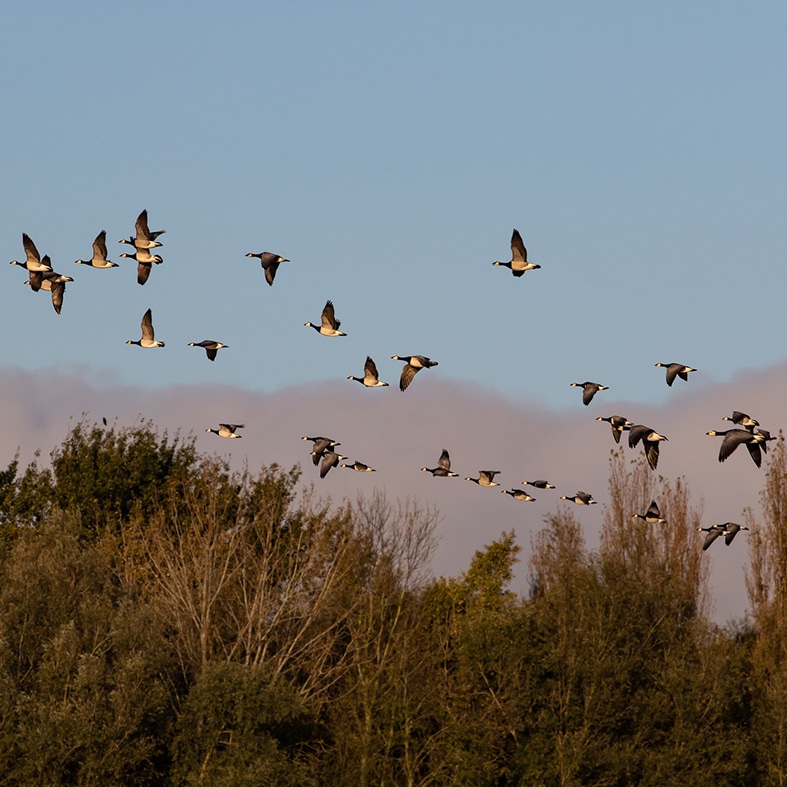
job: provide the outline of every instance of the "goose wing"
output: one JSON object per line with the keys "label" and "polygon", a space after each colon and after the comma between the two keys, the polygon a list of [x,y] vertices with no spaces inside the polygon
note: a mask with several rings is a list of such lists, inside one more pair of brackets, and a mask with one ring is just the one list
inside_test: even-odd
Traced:
{"label": "goose wing", "polygon": [[451,467],[451,462],[449,454],[447,450],[443,449],[438,462],[438,466],[446,471],[450,471]]}
{"label": "goose wing", "polygon": [[23,247],[26,254],[27,262],[40,262],[41,260],[40,255],[32,239],[24,232],[22,236]]}
{"label": "goose wing", "polygon": [[520,234],[518,230],[514,228],[511,240],[512,263],[527,263],[527,251]]}
{"label": "goose wing", "polygon": [[379,378],[378,371],[375,363],[371,357],[367,356],[364,367],[364,377],[370,378],[376,382]]}
{"label": "goose wing", "polygon": [[[749,431],[741,429],[734,429],[727,432],[723,439],[719,452],[718,461],[723,462],[736,450],[738,446],[744,443],[749,444],[752,439],[752,435]],[[750,452],[752,447],[756,449],[759,455],[759,446],[751,443],[749,448]],[[760,465],[752,454],[755,464]]]}
{"label": "goose wing", "polygon": [[154,330],[152,322],[152,312],[150,308],[144,313],[141,323],[142,339],[152,342],[154,341]]}
{"label": "goose wing", "polygon": [[51,295],[53,307],[58,315],[61,313],[65,288],[65,281],[57,281],[53,280],[51,283]]}
{"label": "goose wing", "polygon": [[341,324],[339,320],[336,319],[335,314],[334,306],[331,300],[328,300],[322,312],[321,319],[322,327],[338,330]]}
{"label": "goose wing", "polygon": [[148,225],[148,218],[147,211],[145,208],[139,215],[135,223],[136,239],[146,241],[150,240],[150,233]]}
{"label": "goose wing", "polygon": [[106,239],[106,231],[102,230],[95,239],[92,246],[93,248],[93,254],[94,258],[102,259],[106,259],[107,252]]}
{"label": "goose wing", "polygon": [[648,508],[646,512],[646,518],[660,519],[661,517],[660,511],[657,503],[654,499]]}

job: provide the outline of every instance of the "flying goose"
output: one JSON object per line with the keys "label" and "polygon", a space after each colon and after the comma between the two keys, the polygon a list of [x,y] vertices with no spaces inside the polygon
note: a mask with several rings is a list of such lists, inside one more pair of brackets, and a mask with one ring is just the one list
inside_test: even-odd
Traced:
{"label": "flying goose", "polygon": [[118,267],[118,264],[107,259],[106,235],[106,231],[102,230],[96,237],[92,244],[93,252],[91,259],[87,260],[78,259],[74,262],[77,264],[84,264],[95,268],[104,269]]}
{"label": "flying goose", "polygon": [[[31,271],[29,279],[25,283],[30,285],[32,290],[36,292],[40,289],[51,292],[51,296],[53,307],[58,315],[61,311],[67,282],[73,282],[73,278],[52,271],[46,272],[41,272]],[[48,260],[47,255],[42,259]]]}
{"label": "flying goose", "polygon": [[26,254],[26,258],[25,262],[20,262],[16,260],[12,260],[9,264],[18,265],[25,268],[30,272],[47,272],[53,270],[47,256],[42,260],[38,251],[33,241],[26,233],[22,233],[22,237],[23,247]]}
{"label": "flying goose", "polygon": [[279,265],[282,263],[291,261],[271,252],[264,251],[260,253],[247,253],[245,256],[249,258],[259,258],[261,263],[267,283],[272,287]]}
{"label": "flying goose", "polygon": [[725,529],[725,525],[717,524],[706,527],[697,527],[697,532],[703,531],[707,533],[707,534],[702,547],[703,551],[706,551],[716,539],[724,533]]}
{"label": "flying goose", "polygon": [[405,362],[400,378],[400,391],[405,391],[418,371],[424,368],[428,369],[438,365],[438,362],[434,361],[422,355],[408,356],[402,356],[394,355],[391,359]]}
{"label": "flying goose", "polygon": [[504,494],[507,494],[511,496],[516,500],[528,502],[537,500],[528,494],[525,490],[512,489],[510,490],[504,489],[500,491]]}
{"label": "flying goose", "polygon": [[678,363],[669,363],[667,364],[659,362],[654,365],[658,367],[666,368],[666,379],[667,385],[671,387],[676,378],[679,377],[684,381],[688,381],[688,373],[697,371],[697,369]]}
{"label": "flying goose", "polygon": [[659,456],[659,445],[660,441],[665,441],[669,438],[661,435],[651,428],[640,424],[630,427],[629,434],[629,447],[633,448],[641,441],[649,465],[654,471],[657,467]]}
{"label": "flying goose", "polygon": [[150,232],[148,228],[148,220],[147,211],[145,208],[139,215],[135,223],[135,236],[128,239],[121,239],[118,243],[134,245],[137,250],[155,248],[164,245],[155,239],[166,232],[164,230]]}
{"label": "flying goose", "polygon": [[362,377],[349,376],[348,380],[356,381],[367,387],[384,387],[388,386],[388,382],[383,382],[379,380],[378,371],[375,363],[371,357],[367,356],[364,367],[364,376]]}
{"label": "flying goose", "polygon": [[518,230],[514,228],[511,241],[512,260],[507,262],[499,261],[493,261],[493,266],[502,266],[511,269],[513,276],[520,277],[527,271],[541,268],[541,266],[527,261],[527,251],[520,234]]}
{"label": "flying goose", "polygon": [[719,436],[723,437],[719,452],[718,459],[720,463],[725,461],[736,449],[740,444],[745,444],[753,461],[758,468],[761,467],[761,452],[760,445],[764,446],[766,441],[762,437],[758,437],[753,431],[753,427],[750,429],[732,429],[724,431],[711,430],[705,433],[709,436]]}
{"label": "flying goose", "polygon": [[619,444],[623,431],[630,429],[634,424],[624,417],[617,415],[612,415],[608,417],[597,417],[596,421],[604,421],[609,423],[611,427],[613,439]]}
{"label": "flying goose", "polygon": [[332,301],[328,299],[322,312],[320,326],[307,321],[304,325],[312,328],[322,335],[331,337],[338,336],[346,336],[347,334],[339,330],[341,322],[335,318],[334,306]]}
{"label": "flying goose", "polygon": [[543,489],[553,489],[556,487],[545,480],[539,479],[540,480],[530,481],[524,480],[521,485],[531,485],[536,488]]}
{"label": "flying goose", "polygon": [[573,502],[578,505],[588,505],[597,504],[590,494],[580,490],[574,496],[566,496],[564,495],[559,499]]}
{"label": "flying goose", "polygon": [[149,278],[152,268],[152,264],[162,264],[163,258],[159,255],[151,255],[148,250],[139,249],[133,254],[121,253],[120,257],[134,259],[138,262],[137,269],[137,281],[140,286],[144,285]]}
{"label": "flying goose", "polygon": [[733,411],[731,416],[723,416],[721,420],[730,421],[737,425],[745,428],[752,429],[757,426],[759,426],[759,421],[750,417],[749,415],[740,411]]}
{"label": "flying goose", "polygon": [[580,383],[572,382],[569,387],[579,387],[583,388],[583,404],[586,406],[590,404],[593,398],[598,391],[608,390],[608,387],[594,382],[586,381],[587,382]]}
{"label": "flying goose", "polygon": [[493,481],[495,475],[499,474],[501,471],[479,470],[479,478],[464,477],[466,481],[471,481],[480,486],[490,487],[499,486],[500,484]]}
{"label": "flying goose", "polygon": [[732,523],[728,522],[723,525],[724,529],[723,534],[725,538],[725,545],[729,546],[739,531],[748,530],[750,529],[746,526],[742,526],[736,523]]}
{"label": "flying goose", "polygon": [[305,440],[312,441],[314,445],[311,454],[315,466],[318,464],[320,459],[325,451],[342,444],[332,439],[320,436],[316,437],[311,437],[305,436],[300,439]]}
{"label": "flying goose", "polygon": [[635,513],[632,518],[635,519],[640,519],[648,524],[661,524],[667,522],[667,520],[661,517],[660,511],[657,502],[653,499],[645,514],[641,514]]}
{"label": "flying goose", "polygon": [[207,356],[210,361],[214,361],[219,349],[228,348],[229,346],[213,340],[203,340],[197,343],[193,342],[188,343],[188,346],[204,348],[206,352]]}
{"label": "flying goose", "polygon": [[[324,478],[333,467],[337,466],[340,461],[348,458],[348,457],[340,455],[332,450],[326,450],[322,455],[322,460],[319,473],[321,479]],[[312,451],[313,456],[317,459],[320,458]]]}
{"label": "flying goose", "polygon": [[354,470],[360,472],[375,472],[375,469],[359,461],[355,461],[355,462],[351,464],[343,463],[340,465],[342,468],[346,468]]}
{"label": "flying goose", "polygon": [[141,339],[136,341],[132,340],[127,340],[126,344],[137,345],[143,348],[151,348],[164,347],[165,343],[154,339],[154,330],[152,322],[152,312],[150,307],[143,316],[141,323],[141,328],[142,334]]}
{"label": "flying goose", "polygon": [[443,449],[439,459],[437,467],[433,468],[422,467],[421,471],[430,473],[435,477],[458,477],[458,473],[451,472],[451,461],[447,450]]}
{"label": "flying goose", "polygon": [[219,429],[206,428],[206,432],[215,434],[222,438],[233,439],[238,439],[242,438],[242,435],[236,433],[237,429],[244,428],[244,424],[229,424],[219,423]]}

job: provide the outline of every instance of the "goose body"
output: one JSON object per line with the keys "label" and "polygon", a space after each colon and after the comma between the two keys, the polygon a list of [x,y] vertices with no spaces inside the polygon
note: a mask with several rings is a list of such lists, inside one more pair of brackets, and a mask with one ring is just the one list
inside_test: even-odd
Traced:
{"label": "goose body", "polygon": [[261,265],[264,271],[265,278],[270,287],[272,286],[279,266],[282,263],[288,262],[291,260],[270,252],[265,251],[260,253],[247,253],[245,256],[249,258],[256,258],[260,259]]}
{"label": "goose body", "polygon": [[659,457],[659,442],[668,440],[666,436],[661,435],[651,428],[640,424],[629,427],[629,447],[634,448],[641,440],[648,463],[652,470],[656,469]]}
{"label": "goose body", "polygon": [[84,264],[99,269],[105,269],[117,267],[119,265],[107,259],[106,235],[106,231],[102,230],[96,237],[92,244],[93,254],[89,260],[85,260],[79,259],[74,262],[77,264]]}
{"label": "goose body", "polygon": [[447,450],[443,449],[439,459],[437,467],[433,468],[422,467],[421,471],[431,473],[435,477],[458,477],[458,474],[451,471],[451,462],[449,454]]}
{"label": "goose body", "polygon": [[592,505],[597,503],[590,494],[580,490],[574,496],[561,496],[560,500],[567,500],[565,501],[573,502],[578,505]]}
{"label": "goose body", "polygon": [[322,312],[320,326],[307,321],[304,325],[312,328],[322,335],[331,337],[342,336],[346,336],[347,334],[339,330],[341,323],[335,316],[334,303],[328,299]]}
{"label": "goose body", "polygon": [[514,228],[511,240],[512,259],[506,262],[500,261],[494,261],[492,266],[502,266],[510,269],[514,277],[520,277],[530,270],[541,269],[540,265],[528,262],[527,257],[527,251],[520,234],[518,230]]}
{"label": "goose body", "polygon": [[137,345],[143,348],[156,348],[165,346],[164,342],[159,341],[155,339],[154,330],[152,322],[152,312],[150,307],[143,316],[141,323],[141,329],[142,335],[140,340],[127,340],[127,344]]}
{"label": "goose body", "polygon": [[342,456],[331,450],[327,450],[321,455],[322,459],[319,474],[320,478],[323,479],[333,467],[337,466],[340,461],[346,459],[346,456]]}
{"label": "goose body", "polygon": [[438,365],[438,362],[434,361],[423,355],[405,356],[394,355],[391,359],[405,362],[400,378],[400,391],[405,391],[408,387],[417,373],[422,369],[427,369]]}
{"label": "goose body", "polygon": [[342,463],[340,467],[354,470],[358,472],[375,472],[375,469],[359,461],[355,461],[353,464]]}
{"label": "goose body", "polygon": [[521,483],[524,485],[531,485],[535,487],[541,489],[553,489],[556,487],[554,485],[542,479],[538,479],[540,480],[528,481],[526,480]]}
{"label": "goose body", "polygon": [[137,281],[140,286],[144,285],[149,278],[152,268],[152,263],[159,264],[163,262],[163,258],[159,255],[151,255],[148,250],[139,249],[133,254],[122,253],[120,257],[133,259],[137,261]]}
{"label": "goose body", "polygon": [[53,270],[48,257],[42,259],[32,239],[24,232],[22,236],[23,247],[26,255],[26,259],[23,263],[13,259],[9,264],[21,266],[25,268],[30,272],[48,272]]}
{"label": "goose body", "polygon": [[758,468],[761,466],[761,446],[765,442],[763,438],[758,438],[752,429],[742,429],[737,428],[723,431],[711,430],[705,433],[709,436],[716,436],[723,437],[719,452],[718,459],[720,463],[726,461],[738,447],[742,444],[746,446],[753,461]]}
{"label": "goose body", "polygon": [[137,250],[141,250],[155,248],[163,245],[155,239],[166,232],[163,230],[151,232],[148,227],[148,218],[147,211],[145,208],[139,215],[135,223],[135,236],[128,239],[121,239],[118,243],[134,245]]}
{"label": "goose body", "polygon": [[729,421],[739,426],[746,428],[753,428],[759,425],[759,421],[750,417],[749,415],[740,411],[733,411],[732,415],[722,417],[722,420]]}
{"label": "goose body", "polygon": [[387,387],[389,383],[380,381],[377,368],[375,363],[371,357],[367,356],[364,367],[364,376],[362,377],[349,376],[348,380],[356,381],[367,387]]}
{"label": "goose body", "polygon": [[205,349],[207,356],[210,361],[214,361],[219,349],[228,348],[228,345],[212,340],[204,340],[197,343],[191,341],[187,346],[194,347],[199,347]]}
{"label": "goose body", "polygon": [[667,520],[661,517],[660,511],[657,502],[653,499],[645,514],[634,514],[632,518],[641,520],[648,524],[659,524],[666,523]]}
{"label": "goose body", "polygon": [[528,494],[525,490],[512,489],[510,490],[504,489],[500,491],[513,497],[515,500],[529,502],[537,500]]}
{"label": "goose body", "polygon": [[242,438],[242,435],[236,433],[238,429],[244,428],[244,424],[228,424],[220,423],[218,429],[206,428],[206,432],[215,434],[222,438],[233,439],[238,439]]}
{"label": "goose body", "polygon": [[500,471],[483,470],[479,470],[479,478],[466,477],[465,480],[473,482],[480,486],[489,487],[499,486],[500,484],[494,481],[494,476],[500,473]]}
{"label": "goose body", "polygon": [[325,451],[342,444],[332,439],[320,436],[316,437],[303,436],[301,440],[313,442],[313,448],[311,455],[315,466],[319,463],[320,459]]}
{"label": "goose body", "polygon": [[613,415],[608,417],[597,417],[596,421],[604,421],[610,424],[613,437],[616,443],[619,443],[622,435],[623,431],[630,429],[634,424],[624,417],[617,415]]}
{"label": "goose body", "polygon": [[697,369],[678,363],[663,363],[659,362],[654,365],[657,367],[661,367],[666,369],[666,379],[667,385],[671,387],[676,378],[679,377],[684,381],[688,381],[688,374],[697,371]]}
{"label": "goose body", "polygon": [[593,398],[598,391],[608,390],[608,387],[591,381],[587,381],[582,383],[573,382],[569,385],[572,387],[579,387],[583,389],[583,403],[586,407],[590,404]]}

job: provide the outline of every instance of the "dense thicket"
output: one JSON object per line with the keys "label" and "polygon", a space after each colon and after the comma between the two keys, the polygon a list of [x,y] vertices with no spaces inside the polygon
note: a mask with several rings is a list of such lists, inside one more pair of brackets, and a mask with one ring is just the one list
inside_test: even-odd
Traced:
{"label": "dense thicket", "polygon": [[[787,774],[787,457],[782,439],[768,455],[761,522],[749,514],[752,561],[747,575],[752,619],[721,628],[709,621],[705,559],[696,532],[701,518],[682,479],[667,481],[616,453],[610,461],[609,500],[599,549],[589,549],[571,510],[560,506],[533,538],[527,598],[508,591],[519,552],[513,533],[501,533],[458,577],[434,579],[429,572],[437,513],[409,500],[392,504],[382,494],[335,506],[299,489],[299,472],[272,465],[255,472],[233,472],[223,460],[197,453],[193,439],[159,434],[149,422],[125,429],[78,423],[45,467],[13,463],[0,474],[0,785],[86,785],[631,785],[784,784]],[[656,497],[668,524],[653,526],[631,517]]]}

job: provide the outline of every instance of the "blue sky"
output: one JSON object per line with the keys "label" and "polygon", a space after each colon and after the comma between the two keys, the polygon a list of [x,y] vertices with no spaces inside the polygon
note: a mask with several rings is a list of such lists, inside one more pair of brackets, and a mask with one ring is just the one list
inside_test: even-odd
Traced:
{"label": "blue sky", "polygon": [[[394,384],[402,367],[389,356],[422,353],[440,362],[415,380],[472,385],[517,404],[576,415],[581,395],[568,383],[590,379],[609,385],[608,400],[666,408],[686,391],[667,388],[655,362],[681,361],[700,369],[689,385],[702,391],[787,359],[778,297],[786,285],[784,230],[787,111],[784,100],[786,6],[781,3],[505,3],[101,3],[9,2],[2,5],[3,182],[0,246],[7,262],[22,255],[21,232],[27,232],[60,272],[73,276],[59,318],[45,295],[23,288],[24,272],[8,266],[0,296],[5,335],[2,367],[78,376],[122,389],[221,383],[268,395],[296,386],[320,387],[360,373],[367,353],[376,358],[382,378]],[[116,240],[133,233],[134,219],[146,207],[152,229],[164,228],[163,262],[142,288]],[[510,259],[509,240],[515,226],[541,269],[518,280],[491,262]],[[102,228],[119,269],[103,272],[74,265]],[[348,337],[326,340],[305,327],[331,298]],[[148,306],[164,351],[128,347]],[[268,288],[258,262],[243,255],[267,249],[291,259]],[[206,337],[230,344],[213,365],[186,344]],[[698,429],[720,428],[715,410]]]}

